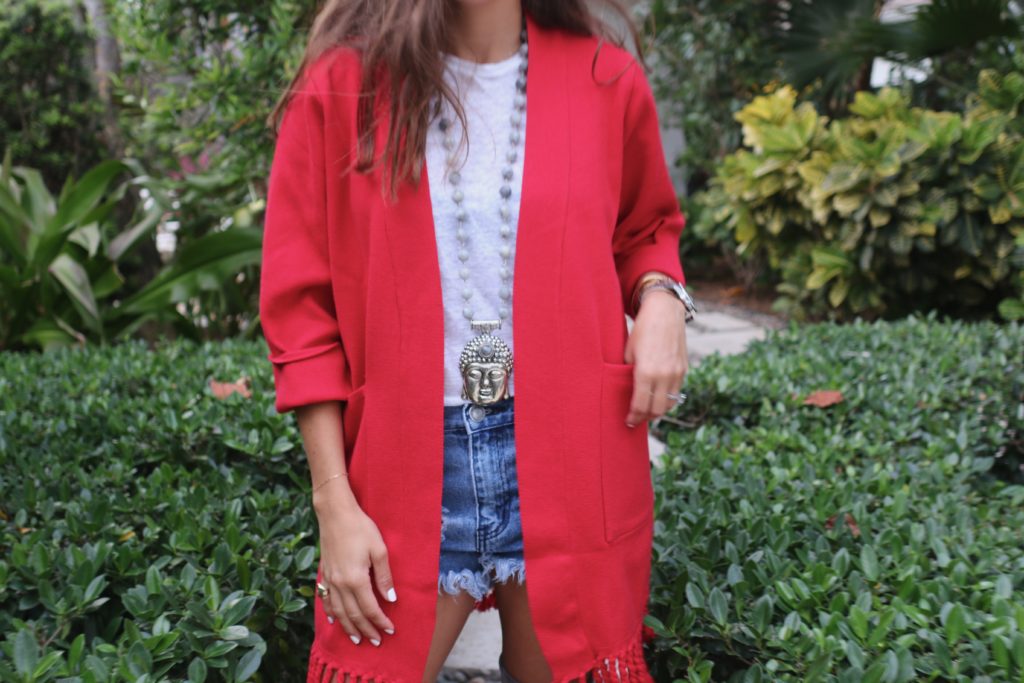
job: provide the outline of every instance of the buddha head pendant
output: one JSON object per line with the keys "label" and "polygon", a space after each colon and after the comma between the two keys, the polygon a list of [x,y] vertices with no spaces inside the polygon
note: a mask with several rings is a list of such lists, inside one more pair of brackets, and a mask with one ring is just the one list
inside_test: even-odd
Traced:
{"label": "buddha head pendant", "polygon": [[459,368],[463,379],[462,398],[479,405],[489,405],[502,400],[508,396],[508,387],[513,362],[511,350],[502,339],[493,335],[489,331],[476,336],[467,343],[460,355]]}

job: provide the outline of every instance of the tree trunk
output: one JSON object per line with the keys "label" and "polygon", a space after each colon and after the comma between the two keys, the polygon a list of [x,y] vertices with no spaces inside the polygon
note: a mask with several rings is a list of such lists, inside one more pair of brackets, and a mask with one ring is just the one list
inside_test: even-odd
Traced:
{"label": "tree trunk", "polygon": [[124,145],[119,126],[116,105],[113,98],[111,76],[120,72],[120,57],[118,41],[111,31],[105,0],[82,0],[89,22],[95,36],[93,73],[96,90],[104,108],[104,125],[103,138],[112,157],[119,158],[123,155]]}

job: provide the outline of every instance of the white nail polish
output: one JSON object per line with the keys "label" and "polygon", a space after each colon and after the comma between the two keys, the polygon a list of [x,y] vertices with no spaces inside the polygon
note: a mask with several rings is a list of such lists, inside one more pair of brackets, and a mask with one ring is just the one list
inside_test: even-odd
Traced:
{"label": "white nail polish", "polygon": [[394,587],[388,589],[387,595],[387,599],[391,602],[395,602],[397,599],[396,593]]}
{"label": "white nail polish", "polygon": [[390,635],[393,635],[394,633],[395,632],[393,628],[387,628],[383,630]]}
{"label": "white nail polish", "polygon": [[350,638],[354,643],[358,645],[361,641],[361,639],[358,635],[350,634]]}
{"label": "white nail polish", "polygon": [[380,641],[376,639],[370,639],[370,641],[374,646],[378,646],[379,648],[380,642]]}
{"label": "white nail polish", "polygon": [[330,624],[333,624],[335,620],[333,616],[328,616],[327,619]]}

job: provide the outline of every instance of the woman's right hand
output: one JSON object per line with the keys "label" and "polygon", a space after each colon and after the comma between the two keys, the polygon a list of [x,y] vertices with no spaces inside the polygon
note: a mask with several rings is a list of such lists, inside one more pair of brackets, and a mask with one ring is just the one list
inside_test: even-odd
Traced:
{"label": "woman's right hand", "polygon": [[328,595],[323,600],[324,609],[330,621],[339,623],[357,645],[364,634],[376,646],[383,640],[378,629],[390,634],[394,634],[394,625],[381,608],[371,586],[370,571],[372,567],[378,591],[393,603],[396,599],[386,546],[377,526],[354,500],[337,497],[320,503],[316,508],[320,530],[321,556],[320,562],[321,580],[328,588]]}

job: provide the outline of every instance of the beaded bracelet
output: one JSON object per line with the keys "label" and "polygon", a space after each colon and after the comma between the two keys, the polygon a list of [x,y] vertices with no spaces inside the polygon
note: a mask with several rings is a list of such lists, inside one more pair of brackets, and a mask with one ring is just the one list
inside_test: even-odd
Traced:
{"label": "beaded bracelet", "polygon": [[347,476],[347,473],[339,473],[329,477],[312,489],[312,492],[315,492],[324,485],[331,480],[340,477]]}

